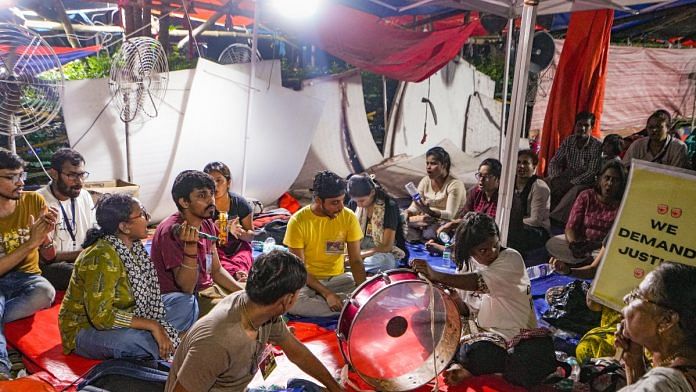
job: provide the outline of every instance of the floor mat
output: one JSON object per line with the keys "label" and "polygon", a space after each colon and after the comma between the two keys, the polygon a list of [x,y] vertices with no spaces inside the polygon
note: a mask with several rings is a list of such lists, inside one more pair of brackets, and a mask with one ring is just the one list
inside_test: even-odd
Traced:
{"label": "floor mat", "polygon": [[58,391],[68,387],[76,381],[99,361],[87,359],[73,354],[69,355],[63,354],[60,333],[58,326],[58,314],[63,293],[58,293],[53,307],[38,312],[31,317],[5,324],[4,329],[8,344],[22,353],[27,370],[31,373],[37,373],[40,378],[54,386]]}
{"label": "floor mat", "polygon": [[[326,330],[314,324],[298,322],[290,322],[289,325],[293,326],[297,338],[304,343],[327,368],[333,374],[338,374],[345,363],[338,347],[338,342],[335,332]],[[524,392],[526,389],[512,385],[499,376],[490,375],[470,378],[456,387],[448,388],[441,377],[438,378],[440,391],[461,392]],[[273,386],[284,387],[289,379],[298,378],[316,381],[303,372],[283,355],[276,358],[278,366],[265,381],[259,373],[250,383],[249,388],[269,388]],[[352,383],[360,390],[373,391],[372,387],[359,378],[357,374],[350,372],[349,377]],[[429,383],[413,391],[426,392],[432,391],[434,383]],[[353,388],[347,386],[346,391],[358,391]]]}

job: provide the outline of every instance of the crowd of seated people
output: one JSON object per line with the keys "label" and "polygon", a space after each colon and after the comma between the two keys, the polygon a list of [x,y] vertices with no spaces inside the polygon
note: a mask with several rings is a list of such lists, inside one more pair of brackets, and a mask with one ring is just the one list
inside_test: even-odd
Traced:
{"label": "crowd of seated people", "polygon": [[[430,280],[457,289],[457,304],[466,326],[464,335],[483,333],[492,359],[483,371],[472,358],[470,341],[464,339],[445,380],[453,385],[470,376],[503,371],[505,346],[522,332],[537,326],[525,263],[526,252],[546,248],[554,272],[592,279],[604,251],[603,243],[616,217],[627,180],[626,165],[634,158],[686,168],[684,143],[669,135],[670,114],[657,110],[647,121],[647,137],[634,141],[624,154],[622,138],[610,134],[601,142],[591,135],[595,115],[584,112],[577,115],[573,134],[565,140],[549,163],[549,177],[537,176],[538,155],[530,150],[519,151],[508,234],[508,248],[501,245],[501,234],[495,222],[502,169],[498,159],[483,159],[475,176],[478,184],[466,191],[463,182],[453,176],[450,154],[439,146],[426,152],[426,173],[417,186],[419,195],[402,214],[395,198],[387,193],[372,175],[354,174],[346,180],[331,171],[318,172],[313,181],[311,203],[291,216],[283,242],[290,252],[274,251],[254,260],[251,242],[254,237],[252,208],[242,195],[231,192],[231,170],[222,162],[211,162],[201,170],[185,170],[176,177],[170,193],[177,211],[157,225],[149,254],[144,246],[150,217],[139,200],[124,194],[104,195],[94,206],[83,187],[88,174],[83,156],[71,149],[58,150],[50,163],[51,182],[38,192],[22,192],[25,177],[24,164],[15,154],[0,148],[0,224],[3,252],[0,261],[3,323],[26,317],[52,303],[56,289],[65,291],[58,318],[64,352],[96,359],[122,358],[174,360],[166,390],[185,391],[217,389],[244,390],[269,342],[283,347],[289,359],[332,390],[341,390],[324,366],[291,334],[280,315],[287,314],[304,317],[337,317],[349,295],[370,276],[396,267],[408,260],[409,242],[422,242],[431,251],[442,252],[451,245],[457,270],[450,273],[436,271],[424,260],[412,260],[412,267]],[[695,268],[664,263],[629,296],[621,314],[604,308],[601,329],[587,336],[577,356],[592,357],[612,352],[615,344],[623,349],[630,390],[677,390],[692,378],[694,305],[676,295],[693,276]],[[12,377],[4,337],[0,333],[0,380]],[[648,370],[642,354],[644,348],[653,353],[653,362],[670,368],[664,371]],[[553,237],[552,216],[566,231]],[[439,233],[448,233],[450,240],[444,241]]]}

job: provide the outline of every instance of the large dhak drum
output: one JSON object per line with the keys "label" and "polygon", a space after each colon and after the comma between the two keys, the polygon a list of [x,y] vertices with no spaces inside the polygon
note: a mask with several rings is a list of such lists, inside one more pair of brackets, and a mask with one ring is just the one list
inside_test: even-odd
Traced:
{"label": "large dhak drum", "polygon": [[[380,391],[404,391],[414,389],[427,383],[438,375],[447,366],[457,350],[461,331],[461,323],[457,306],[444,289],[420,279],[415,272],[405,269],[395,269],[380,274],[371,278],[358,287],[344,306],[339,319],[337,332],[340,349],[348,365],[365,381]],[[430,308],[431,294],[434,306]]]}

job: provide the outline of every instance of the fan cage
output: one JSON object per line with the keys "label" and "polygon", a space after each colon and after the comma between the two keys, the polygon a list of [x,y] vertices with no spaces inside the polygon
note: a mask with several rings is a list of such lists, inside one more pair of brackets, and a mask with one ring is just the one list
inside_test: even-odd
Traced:
{"label": "fan cage", "polygon": [[0,134],[11,136],[18,133],[25,134],[41,129],[53,120],[59,113],[62,102],[64,78],[60,61],[51,47],[41,36],[28,29],[14,24],[0,23]]}
{"label": "fan cage", "polygon": [[129,122],[143,116],[156,117],[168,85],[168,66],[166,53],[159,41],[149,37],[136,37],[125,40],[120,49],[113,58],[111,65],[109,87],[121,119],[125,122]]}

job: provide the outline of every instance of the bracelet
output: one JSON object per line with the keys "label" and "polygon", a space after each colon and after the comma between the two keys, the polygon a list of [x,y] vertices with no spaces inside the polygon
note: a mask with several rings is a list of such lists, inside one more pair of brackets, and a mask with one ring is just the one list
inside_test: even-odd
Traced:
{"label": "bracelet", "polygon": [[189,254],[184,252],[184,256],[187,257],[197,259],[198,255],[199,254]]}
{"label": "bracelet", "polygon": [[51,243],[45,244],[40,245],[40,249],[49,249],[54,247],[54,246],[53,242],[49,242]]}
{"label": "bracelet", "polygon": [[189,266],[183,263],[182,262],[181,267],[187,268],[185,269],[196,270],[197,268],[197,266]]}

